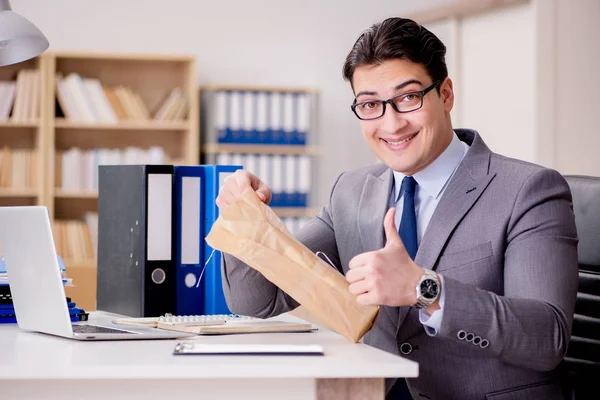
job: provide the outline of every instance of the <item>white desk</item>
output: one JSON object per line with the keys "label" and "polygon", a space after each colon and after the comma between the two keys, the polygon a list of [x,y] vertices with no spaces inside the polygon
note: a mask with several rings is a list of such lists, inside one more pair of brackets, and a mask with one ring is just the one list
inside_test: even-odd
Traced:
{"label": "white desk", "polygon": [[[322,328],[315,333],[234,335],[228,336],[199,336],[191,339],[203,343],[256,343],[319,344],[325,348],[325,356],[173,356],[172,352],[177,340],[83,342],[31,332],[20,331],[15,324],[1,324],[0,329],[0,396],[4,399],[145,399],[288,399],[384,399],[383,377],[417,377],[418,364],[363,344],[353,344],[331,331]],[[97,312],[91,314],[90,320],[100,322],[113,318],[108,314]]]}

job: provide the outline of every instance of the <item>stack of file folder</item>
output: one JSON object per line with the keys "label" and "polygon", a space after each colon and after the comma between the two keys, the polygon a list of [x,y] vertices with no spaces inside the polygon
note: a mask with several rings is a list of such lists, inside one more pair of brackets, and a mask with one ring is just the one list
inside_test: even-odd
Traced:
{"label": "stack of file folder", "polygon": [[309,142],[313,121],[314,93],[307,91],[289,91],[285,92],[264,90],[210,90],[203,93],[203,98],[201,102],[204,106],[204,117],[215,130],[216,142],[221,143],[284,145],[305,145]]}
{"label": "stack of file folder", "polygon": [[[0,323],[16,323],[17,319],[16,315],[10,290],[10,282],[4,261],[1,257],[0,260]],[[87,320],[90,315],[80,308],[67,296],[66,300],[72,322],[83,321]],[[59,255],[59,264],[64,285],[72,285],[72,280],[66,276],[66,269],[62,259]],[[33,297],[36,294],[32,294]]]}
{"label": "stack of file folder", "polygon": [[97,307],[102,310],[132,317],[156,317],[167,314],[180,315],[211,315],[231,313],[226,303],[222,287],[221,270],[222,256],[205,242],[205,238],[219,214],[215,201],[224,179],[243,167],[239,165],[202,165],[190,166],[168,165],[103,165],[99,167],[98,235],[98,268]]}

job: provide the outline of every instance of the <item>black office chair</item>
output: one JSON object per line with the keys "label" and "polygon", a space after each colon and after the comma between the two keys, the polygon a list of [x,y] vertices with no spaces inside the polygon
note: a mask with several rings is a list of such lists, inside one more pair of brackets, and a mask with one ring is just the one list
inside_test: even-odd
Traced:
{"label": "black office chair", "polygon": [[579,240],[578,252],[579,270],[579,284],[571,339],[569,343],[567,354],[562,364],[568,386],[566,396],[568,400],[596,399],[600,398],[597,381],[600,377],[600,177],[567,175],[565,177],[571,189],[577,229]]}

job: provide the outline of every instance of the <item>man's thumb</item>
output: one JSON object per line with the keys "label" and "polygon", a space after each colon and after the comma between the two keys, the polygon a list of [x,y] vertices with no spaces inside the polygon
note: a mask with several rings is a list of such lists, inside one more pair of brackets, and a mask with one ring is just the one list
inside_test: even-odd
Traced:
{"label": "man's thumb", "polygon": [[390,208],[386,214],[384,221],[384,228],[386,236],[386,246],[397,243],[401,242],[399,234],[395,224],[395,216],[396,208]]}

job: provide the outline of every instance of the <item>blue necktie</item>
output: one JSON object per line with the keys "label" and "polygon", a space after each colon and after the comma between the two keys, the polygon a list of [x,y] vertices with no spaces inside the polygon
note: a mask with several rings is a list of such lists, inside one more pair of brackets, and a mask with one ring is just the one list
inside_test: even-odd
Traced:
{"label": "blue necktie", "polygon": [[[401,190],[403,194],[403,208],[399,231],[399,234],[408,253],[413,260],[416,255],[418,246],[417,237],[417,230],[415,209],[414,202],[414,198],[416,183],[415,179],[411,176],[406,176],[403,180]],[[393,386],[386,398],[392,400],[408,400],[412,399],[406,383],[405,379],[399,378]]]}
{"label": "blue necktie", "polygon": [[399,230],[399,234],[406,249],[411,258],[414,260],[418,248],[417,231],[416,216],[415,211],[414,198],[416,183],[415,179],[411,176],[407,176],[402,180],[403,207],[402,216]]}

